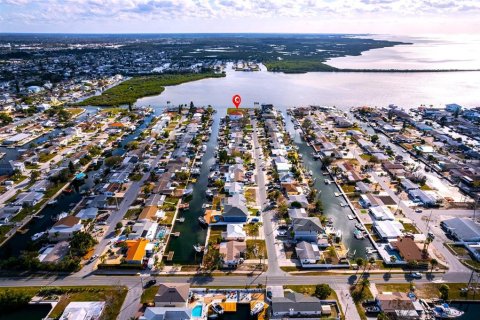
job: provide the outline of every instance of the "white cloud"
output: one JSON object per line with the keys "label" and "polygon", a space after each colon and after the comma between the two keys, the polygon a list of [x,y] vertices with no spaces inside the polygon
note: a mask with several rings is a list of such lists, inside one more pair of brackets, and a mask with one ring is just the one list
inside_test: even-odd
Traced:
{"label": "white cloud", "polygon": [[[296,19],[299,23],[303,20],[330,20],[334,19],[347,21],[353,19],[400,19],[404,17],[437,17],[469,16],[480,13],[480,1],[475,0],[323,0],[0,0],[0,17],[4,26],[24,24],[41,25],[53,25],[81,23],[126,25],[135,24],[141,21],[148,24],[169,22],[175,23],[187,20],[193,20],[199,23],[212,20],[243,19],[249,20],[254,19],[260,23],[264,19]],[[196,32],[196,26],[192,25],[192,32]],[[219,29],[210,31],[223,31]]]}

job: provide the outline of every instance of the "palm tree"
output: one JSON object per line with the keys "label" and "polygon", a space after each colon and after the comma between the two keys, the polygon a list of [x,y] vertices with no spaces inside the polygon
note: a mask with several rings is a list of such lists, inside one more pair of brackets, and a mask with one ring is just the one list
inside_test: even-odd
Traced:
{"label": "palm tree", "polygon": [[[392,264],[396,263],[397,259],[397,257],[393,255],[391,257],[390,255],[390,260],[391,264]],[[393,265],[390,269],[390,273],[391,271],[393,267]]]}
{"label": "palm tree", "polygon": [[369,264],[369,270],[371,269],[372,265],[374,265],[376,261],[374,257],[370,257],[369,262],[368,260]]}
{"label": "palm tree", "polygon": [[434,268],[435,267],[439,264],[437,260],[433,258],[430,261],[431,269],[430,273],[432,273]]}
{"label": "palm tree", "polygon": [[370,285],[370,282],[368,278],[363,278],[361,282],[361,286],[362,286],[361,290],[363,293],[363,291],[365,287]]}

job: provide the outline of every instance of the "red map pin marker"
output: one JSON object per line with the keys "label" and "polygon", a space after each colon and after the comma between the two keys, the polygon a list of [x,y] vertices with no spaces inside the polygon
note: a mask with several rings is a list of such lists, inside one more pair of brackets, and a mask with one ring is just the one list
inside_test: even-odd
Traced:
{"label": "red map pin marker", "polygon": [[239,107],[241,102],[241,98],[240,95],[236,94],[238,95],[234,95],[232,99],[233,104],[235,105],[238,110]]}

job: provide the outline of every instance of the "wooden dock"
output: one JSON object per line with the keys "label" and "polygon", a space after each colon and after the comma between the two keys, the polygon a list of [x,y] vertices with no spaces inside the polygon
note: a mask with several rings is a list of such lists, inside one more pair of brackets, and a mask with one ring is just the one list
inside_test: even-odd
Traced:
{"label": "wooden dock", "polygon": [[175,251],[169,251],[167,255],[167,261],[171,261],[173,260],[174,252]]}
{"label": "wooden dock", "polygon": [[180,236],[180,232],[175,232],[170,234],[175,237],[179,237]]}

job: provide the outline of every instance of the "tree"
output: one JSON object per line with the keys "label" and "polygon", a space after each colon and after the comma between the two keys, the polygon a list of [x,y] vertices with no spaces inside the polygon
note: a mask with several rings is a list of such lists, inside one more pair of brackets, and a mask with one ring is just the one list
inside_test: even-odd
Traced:
{"label": "tree", "polygon": [[13,118],[5,113],[1,112],[3,113],[0,113],[0,120],[3,125],[9,124],[9,123],[13,122]]}
{"label": "tree", "polygon": [[444,300],[448,300],[449,296],[449,291],[450,289],[448,285],[446,284],[442,284],[439,289],[440,293],[440,298]]}
{"label": "tree", "polygon": [[433,269],[440,263],[434,258],[433,257],[430,261],[431,269],[431,274],[433,271]]}
{"label": "tree", "polygon": [[68,167],[71,174],[72,172],[72,174],[75,173],[76,170],[74,165],[72,161],[69,161]]}
{"label": "tree", "polygon": [[329,297],[332,292],[332,290],[328,284],[319,284],[315,286],[315,291],[314,295],[319,299],[324,300]]}
{"label": "tree", "polygon": [[74,232],[74,233],[69,243],[70,245],[70,252],[71,256],[76,257],[81,257],[85,255],[97,242],[89,233],[85,232]]}
{"label": "tree", "polygon": [[379,139],[379,136],[375,134],[371,136],[371,141],[372,143],[376,143]]}
{"label": "tree", "polygon": [[362,278],[361,285],[362,286],[361,291],[363,291],[366,286],[367,288],[370,284],[370,282],[368,278]]}
{"label": "tree", "polygon": [[370,257],[369,262],[368,260],[369,264],[369,270],[372,266],[373,265],[374,265],[376,261],[374,257]]}
{"label": "tree", "polygon": [[112,156],[105,159],[105,165],[108,167],[113,167],[120,163],[122,161],[122,157],[120,156]]}
{"label": "tree", "polygon": [[37,181],[41,174],[40,171],[36,170],[32,170],[31,173],[31,181]]}
{"label": "tree", "polygon": [[325,168],[326,168],[332,164],[333,160],[333,159],[334,158],[326,156],[328,157],[324,157],[321,161],[322,161],[322,167]]}
{"label": "tree", "polygon": [[[393,255],[391,255],[390,257],[390,261],[393,265],[397,260],[397,257]],[[390,268],[390,272],[391,270],[393,268]]]}
{"label": "tree", "polygon": [[219,160],[220,163],[223,164],[228,162],[229,158],[228,154],[226,150],[220,150],[218,154]]}
{"label": "tree", "polygon": [[359,268],[360,268],[364,265],[365,261],[363,258],[360,257],[355,260],[355,261]]}

